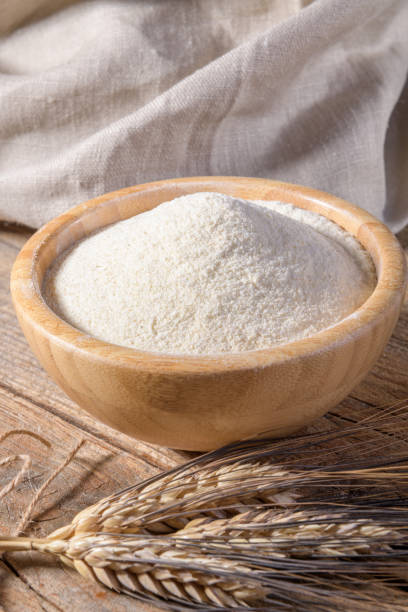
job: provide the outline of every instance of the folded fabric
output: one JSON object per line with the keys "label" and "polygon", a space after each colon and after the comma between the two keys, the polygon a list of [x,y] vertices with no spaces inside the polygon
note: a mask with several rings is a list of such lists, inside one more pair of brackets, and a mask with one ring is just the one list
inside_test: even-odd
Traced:
{"label": "folded fabric", "polygon": [[408,27],[408,0],[291,0],[104,0],[81,2],[38,0],[9,2],[0,0],[0,21],[3,32],[0,47],[0,219],[36,227],[79,202],[114,189],[162,178],[201,175],[259,176],[303,184],[329,191],[369,210],[396,231],[408,222],[408,115],[407,111]]}

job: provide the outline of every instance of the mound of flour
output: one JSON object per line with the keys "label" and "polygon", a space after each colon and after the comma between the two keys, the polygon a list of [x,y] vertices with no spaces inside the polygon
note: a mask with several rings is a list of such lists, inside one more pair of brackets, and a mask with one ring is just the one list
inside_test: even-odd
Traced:
{"label": "mound of flour", "polygon": [[280,202],[250,202],[215,193],[194,193],[165,203],[150,211],[112,225],[78,243],[58,260],[47,276],[45,290],[47,301],[60,317],[81,330],[101,340],[141,350],[178,354],[209,354],[260,349],[303,338],[334,324],[359,307],[374,289],[375,275],[371,259],[355,239],[335,224],[319,215]]}

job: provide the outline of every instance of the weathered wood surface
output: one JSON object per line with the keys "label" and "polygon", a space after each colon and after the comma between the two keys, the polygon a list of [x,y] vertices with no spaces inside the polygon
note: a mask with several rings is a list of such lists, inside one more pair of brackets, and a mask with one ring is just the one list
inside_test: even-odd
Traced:
{"label": "weathered wood surface", "polygon": [[[26,453],[31,455],[33,463],[29,476],[10,494],[0,502],[0,532],[4,534],[12,532],[22,516],[35,491],[62,461],[81,438],[87,440],[74,459],[52,483],[36,511],[27,533],[43,535],[68,522],[77,511],[105,496],[130,484],[176,464],[185,459],[186,455],[140,443],[99,423],[79,410],[56,386],[38,365],[18,327],[10,299],[8,283],[12,262],[30,233],[2,228],[0,232],[0,434],[12,429],[27,429],[38,433],[52,444],[49,450],[37,440],[21,435],[8,437],[0,446],[0,458],[15,454]],[[46,610],[118,611],[153,609],[88,583],[61,564],[55,565],[51,559],[32,553],[26,556],[17,553],[8,555],[0,565],[0,610],[11,612]],[[0,489],[17,474],[21,464],[16,463],[0,469]]]}
{"label": "weathered wood surface", "polygon": [[[19,249],[29,235],[28,231],[0,227],[0,434],[12,429],[27,429],[40,434],[52,444],[48,449],[35,439],[20,435],[9,437],[0,444],[0,459],[12,454],[27,453],[31,455],[33,464],[28,477],[10,494],[0,502],[0,534],[13,532],[33,494],[83,436],[86,440],[75,458],[52,483],[34,513],[28,534],[44,535],[69,521],[79,510],[112,492],[182,461],[188,455],[138,442],[99,423],[79,410],[56,386],[38,365],[18,327],[11,303],[8,286],[10,269]],[[0,610],[12,612],[45,610],[51,612],[57,610],[106,611],[149,610],[153,609],[88,583],[74,572],[43,556],[32,553],[26,555],[15,553],[0,561]],[[374,412],[377,407],[408,396],[408,303],[392,338],[379,362],[357,389],[333,411],[342,421],[357,420]],[[0,489],[16,475],[20,464],[0,468]],[[408,246],[408,232],[403,232],[400,237],[404,245]],[[323,426],[324,418],[313,427]]]}

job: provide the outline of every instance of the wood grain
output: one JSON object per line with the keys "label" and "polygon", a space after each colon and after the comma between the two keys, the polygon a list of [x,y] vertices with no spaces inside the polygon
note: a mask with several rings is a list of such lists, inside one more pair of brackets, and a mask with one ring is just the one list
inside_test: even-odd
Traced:
{"label": "wood grain", "polygon": [[[52,484],[34,514],[34,520],[29,527],[29,532],[43,535],[66,523],[81,509],[100,498],[156,472],[171,467],[185,459],[184,454],[136,442],[125,435],[115,432],[82,413],[54,384],[42,369],[29,349],[16,321],[9,293],[9,276],[12,264],[19,250],[29,236],[27,231],[14,232],[1,227],[0,237],[0,434],[11,429],[24,428],[38,433],[51,442],[52,447],[49,451],[37,441],[25,436],[8,437],[0,446],[0,458],[16,453],[27,452],[32,457],[33,465],[29,475],[16,490],[0,502],[0,529],[2,534],[12,533],[36,490],[62,461],[80,438],[85,437],[87,441],[76,457]],[[134,602],[86,582],[74,573],[42,556],[31,553],[27,559],[20,554],[7,555],[0,565],[0,610],[11,612],[46,610],[82,610],[86,612],[113,611],[124,612],[136,609]],[[17,474],[19,464],[13,465],[0,470],[0,488]],[[140,610],[153,610],[155,608],[138,604]]]}
{"label": "wood grain", "polygon": [[[328,194],[307,188],[263,179],[223,177],[201,177],[160,181],[124,189],[92,200],[78,206],[50,222],[32,237],[19,256],[13,269],[11,284],[13,297],[20,324],[33,351],[52,378],[77,404],[108,425],[146,441],[189,450],[205,450],[267,431],[269,436],[286,435],[309,423],[343,399],[366,374],[378,358],[390,336],[399,314],[406,281],[404,257],[398,243],[390,232],[370,214]],[[372,295],[357,311],[337,324],[308,338],[266,350],[201,357],[165,355],[139,351],[102,342],[70,326],[49,309],[43,300],[41,287],[46,272],[57,256],[77,240],[106,225],[150,209],[164,201],[194,191],[216,191],[248,199],[280,200],[324,215],[355,235],[371,254],[377,268],[378,282]]]}
{"label": "wood grain", "polygon": [[[10,438],[0,446],[0,458],[22,449],[33,456],[33,467],[29,476],[14,494],[5,499],[0,506],[0,529],[2,534],[11,533],[33,494],[82,435],[90,439],[78,456],[53,484],[36,512],[28,533],[45,535],[70,520],[77,511],[96,500],[134,482],[152,471],[181,462],[187,455],[148,445],[113,430],[88,416],[76,407],[51,380],[39,365],[27,344],[17,324],[9,293],[9,273],[18,251],[30,235],[28,231],[14,231],[0,226],[0,433],[18,426],[42,433],[52,444],[52,450],[48,451],[30,438]],[[154,610],[138,604],[89,584],[74,572],[62,566],[54,566],[44,557],[15,555],[6,556],[8,566],[0,561],[0,609],[9,612],[27,612],[66,610],[86,612],[121,612],[125,610]],[[340,422],[348,423],[375,413],[377,407],[408,396],[408,304],[405,304],[396,328],[381,358],[360,385],[342,403],[332,410]],[[16,465],[0,470],[0,487],[16,475]],[[323,417],[313,424],[313,430],[324,429],[328,421]],[[404,246],[408,247],[408,230],[400,236]]]}

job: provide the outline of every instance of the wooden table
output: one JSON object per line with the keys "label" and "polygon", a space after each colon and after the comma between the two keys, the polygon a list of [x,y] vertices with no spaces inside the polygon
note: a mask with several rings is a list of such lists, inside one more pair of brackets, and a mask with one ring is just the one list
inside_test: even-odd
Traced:
{"label": "wooden table", "polygon": [[[9,295],[9,272],[18,251],[30,234],[26,229],[0,227],[0,434],[13,429],[25,429],[38,433],[52,444],[48,449],[39,441],[24,435],[11,436],[0,444],[0,459],[13,454],[29,453],[33,462],[29,475],[17,488],[0,502],[0,527],[2,535],[12,533],[35,492],[83,436],[86,441],[72,461],[50,485],[33,514],[27,533],[43,536],[66,523],[81,509],[109,494],[132,483],[183,461],[188,455],[136,441],[99,423],[84,413],[60,391],[38,364],[18,327]],[[117,595],[87,582],[77,574],[43,555],[14,553],[0,562],[0,609],[8,612],[68,610],[86,612],[154,610],[125,597]],[[333,411],[346,422],[355,421],[374,412],[377,407],[408,397],[408,304],[406,304],[396,330],[379,362],[357,389]],[[20,463],[0,467],[0,489],[18,473]],[[408,246],[408,230],[399,235],[404,246]]]}

